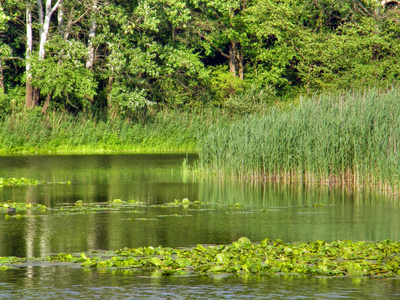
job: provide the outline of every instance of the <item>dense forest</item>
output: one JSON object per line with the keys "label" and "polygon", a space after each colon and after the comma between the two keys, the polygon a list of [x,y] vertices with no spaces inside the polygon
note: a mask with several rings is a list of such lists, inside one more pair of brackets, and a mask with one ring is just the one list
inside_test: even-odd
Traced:
{"label": "dense forest", "polygon": [[131,117],[144,113],[150,108],[174,108],[207,106],[230,107],[237,110],[246,109],[248,101],[266,104],[292,101],[299,96],[322,91],[332,91],[369,86],[387,87],[393,85],[400,73],[400,24],[397,7],[390,2],[385,7],[377,0],[284,0],[137,0],[106,1],[102,0],[0,0],[0,110],[5,113],[31,106],[43,112],[58,110],[75,113],[86,112],[92,114],[103,113]]}

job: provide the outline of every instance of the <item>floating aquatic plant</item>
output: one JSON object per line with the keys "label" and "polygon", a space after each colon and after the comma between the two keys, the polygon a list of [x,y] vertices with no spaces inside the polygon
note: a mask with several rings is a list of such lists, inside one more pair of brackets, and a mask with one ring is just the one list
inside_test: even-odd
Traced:
{"label": "floating aquatic plant", "polygon": [[23,178],[0,178],[0,187],[3,186],[7,185],[8,186],[14,186],[29,185],[33,185],[44,184],[45,182],[46,181],[41,181],[34,179],[29,179],[25,178],[21,177]]}
{"label": "floating aquatic plant", "polygon": [[327,276],[400,276],[400,243],[389,240],[374,243],[369,242],[336,241],[329,243],[319,240],[312,242],[287,244],[280,240],[271,241],[267,238],[259,243],[253,243],[247,238],[243,237],[229,245],[199,245],[189,248],[148,247],[134,248],[125,248],[103,256],[97,252],[95,257],[88,254],[73,255],[69,254],[60,254],[46,258],[53,262],[63,262],[80,263],[82,267],[118,269],[128,269],[143,268],[156,271],[161,275],[212,275],[216,273],[234,274],[238,275],[253,274],[267,275],[276,274]]}
{"label": "floating aquatic plant", "polygon": [[[228,245],[198,245],[194,247],[184,248],[154,247],[125,248],[112,252],[95,251],[90,253],[71,254],[63,253],[41,259],[52,263],[67,262],[85,267],[115,270],[116,269],[123,270],[146,269],[161,276],[175,275],[206,275],[211,276],[218,274],[244,275],[249,274],[269,275],[278,274],[322,276],[373,276],[396,277],[400,276],[400,242],[389,240],[374,242],[333,241],[329,243],[319,240],[307,243],[285,243],[281,240],[273,240],[266,239],[258,243],[253,243],[247,238],[243,237]],[[9,257],[0,259],[0,269],[5,269],[26,263],[27,259]]]}
{"label": "floating aquatic plant", "polygon": [[20,213],[25,213],[28,211],[35,213],[39,213],[41,214],[47,211],[47,207],[45,205],[39,204],[26,203],[16,202],[6,201],[8,202],[0,202],[0,212],[6,212],[5,218],[6,220],[10,220],[12,218],[19,219],[27,217],[34,217],[34,215],[30,214],[31,215],[22,214]]}
{"label": "floating aquatic plant", "polygon": [[[0,212],[6,213],[5,220],[38,217],[45,215],[66,215],[85,214],[108,213],[121,211],[138,214],[143,213],[148,209],[157,208],[179,208],[183,209],[181,214],[175,212],[172,214],[163,214],[157,215],[157,218],[174,217],[189,217],[193,215],[187,214],[188,211],[211,211],[216,209],[225,204],[194,201],[185,198],[181,200],[176,199],[172,202],[153,205],[147,204],[141,201],[131,200],[125,201],[120,199],[116,199],[106,202],[98,202],[86,203],[81,200],[79,200],[74,203],[65,203],[59,206],[49,208],[41,204],[18,202],[0,202]],[[226,213],[238,213],[265,212],[273,211],[273,209],[263,208],[256,208],[252,205],[247,205],[238,203],[227,206],[235,210]],[[311,208],[317,208],[331,206],[317,203],[310,206],[306,205],[300,207]],[[130,218],[129,220],[137,220],[141,221],[152,220],[158,220],[155,218]],[[142,207],[142,211],[137,209]]]}

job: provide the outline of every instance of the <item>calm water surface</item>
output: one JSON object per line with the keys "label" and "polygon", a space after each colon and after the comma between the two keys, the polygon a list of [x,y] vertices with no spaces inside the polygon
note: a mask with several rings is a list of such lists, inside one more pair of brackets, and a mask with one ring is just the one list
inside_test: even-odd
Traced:
{"label": "calm water surface", "polygon": [[[207,209],[193,210],[181,208],[166,208],[144,207],[124,211],[86,215],[47,215],[36,218],[13,219],[5,221],[4,214],[0,214],[0,256],[39,257],[61,252],[82,252],[99,249],[114,250],[126,247],[151,246],[187,246],[201,244],[231,243],[244,235],[253,241],[260,241],[266,238],[306,242],[320,239],[328,241],[345,239],[375,241],[387,239],[399,240],[400,226],[398,219],[400,208],[398,201],[363,191],[349,193],[340,189],[300,187],[244,182],[198,180],[181,175],[182,162],[186,155],[138,155],[24,156],[0,156],[0,177],[22,177],[44,180],[50,184],[36,186],[14,187],[4,187],[0,189],[0,201],[41,203],[51,208],[81,200],[85,202],[102,202],[117,199],[142,201],[149,204],[161,204],[186,197],[193,201],[211,202]],[[140,298],[171,299],[205,298],[303,299],[386,299],[400,297],[400,281],[395,279],[279,277],[216,277],[152,278],[150,274],[89,271],[76,268],[58,266],[54,267],[30,267],[0,273],[0,297],[6,299],[45,298],[52,299],[98,299]],[[184,217],[164,217],[176,214]],[[70,185],[60,183],[70,181]],[[189,157],[190,162],[196,157]]]}

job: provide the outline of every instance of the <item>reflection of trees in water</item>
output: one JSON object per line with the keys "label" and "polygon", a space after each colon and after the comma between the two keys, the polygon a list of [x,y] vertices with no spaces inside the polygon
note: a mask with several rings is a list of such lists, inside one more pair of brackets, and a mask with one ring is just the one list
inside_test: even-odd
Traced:
{"label": "reflection of trees in water", "polygon": [[[155,246],[187,246],[199,243],[229,243],[245,235],[253,241],[258,241],[267,237],[287,241],[354,238],[367,240],[398,239],[399,224],[397,218],[400,209],[398,202],[366,192],[348,191],[338,188],[305,186],[224,180],[182,180],[179,172],[182,159],[174,159],[172,163],[167,160],[136,160],[131,157],[108,157],[102,168],[95,163],[103,157],[82,157],[70,159],[51,158],[49,162],[50,168],[41,171],[39,167],[46,160],[41,158],[36,162],[28,164],[27,175],[37,174],[42,181],[48,178],[73,181],[71,185],[46,185],[2,189],[2,197],[7,200],[37,202],[50,206],[80,200],[86,202],[105,201],[117,199],[142,201],[151,204],[160,204],[187,197],[192,201],[210,202],[209,210],[199,211],[180,208],[161,208],[139,207],[140,214],[112,212],[82,215],[48,216],[34,218],[12,219],[4,223],[0,230],[0,250],[3,255],[43,256],[49,253],[66,252],[81,252],[96,249],[115,250],[122,247]],[[175,215],[192,215],[181,217],[158,217],[158,215]],[[318,202],[327,206],[313,207]],[[140,218],[150,220],[130,220]],[[20,172],[21,164],[16,173]]]}
{"label": "reflection of trees in water", "polygon": [[[171,201],[176,198],[190,197],[192,187],[184,182],[179,174],[184,155],[71,155],[61,156],[13,157],[5,158],[0,156],[0,166],[4,177],[18,177],[33,178],[46,181],[51,184],[29,188],[23,187],[16,189],[3,188],[2,197],[3,201],[9,200],[23,202],[28,201],[51,206],[62,203],[73,203],[80,199],[86,202],[104,202],[116,199],[145,201],[153,203],[162,203]],[[63,185],[57,183],[71,181],[72,185]]]}

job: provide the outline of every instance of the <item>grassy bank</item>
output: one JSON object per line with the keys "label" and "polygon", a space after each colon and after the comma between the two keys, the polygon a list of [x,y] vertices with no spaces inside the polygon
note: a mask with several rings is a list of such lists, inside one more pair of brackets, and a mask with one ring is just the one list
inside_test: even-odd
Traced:
{"label": "grassy bank", "polygon": [[400,93],[397,88],[386,92],[371,90],[361,93],[346,92],[340,95],[315,97],[312,101],[304,101],[294,108],[284,112],[274,109],[262,116],[254,116],[230,123],[221,123],[211,127],[207,134],[200,141],[200,162],[197,168],[203,173],[208,174],[213,173],[222,176],[229,176],[251,178],[317,181],[336,183],[371,184],[387,189],[397,190],[400,172],[398,150],[400,146]]}
{"label": "grassy bank", "polygon": [[170,112],[159,112],[153,115],[145,122],[134,122],[121,118],[117,118],[105,120],[98,120],[85,116],[76,116],[60,113],[53,113],[45,116],[34,112],[25,112],[3,117],[0,121],[0,153],[15,153],[19,152],[32,153],[46,153],[50,152],[61,153],[106,152],[193,152],[197,150],[199,136],[204,135],[211,123],[215,123],[220,117],[217,111],[210,110],[206,113],[202,112],[194,113],[168,111]]}

